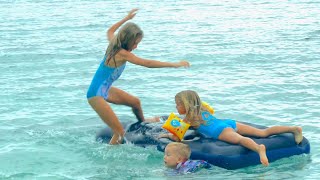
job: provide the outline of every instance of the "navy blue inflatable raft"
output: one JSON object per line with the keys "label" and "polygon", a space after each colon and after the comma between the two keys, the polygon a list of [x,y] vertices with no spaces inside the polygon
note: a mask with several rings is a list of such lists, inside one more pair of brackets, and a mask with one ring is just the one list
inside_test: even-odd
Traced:
{"label": "navy blue inflatable raft", "polygon": [[[249,166],[261,164],[258,154],[250,150],[239,145],[235,145],[216,140],[210,138],[206,138],[198,134],[196,134],[194,130],[188,130],[184,137],[183,143],[189,144],[191,151],[191,159],[199,159],[207,161],[213,165],[231,170]],[[295,155],[306,154],[310,154],[310,145],[308,140],[304,137],[302,142],[298,145],[295,143],[294,136],[290,133],[284,133],[284,134],[273,136],[266,138],[259,138],[251,137],[256,143],[265,145],[267,150],[267,156],[270,162],[283,158]],[[163,152],[167,144],[173,141],[166,138],[162,138],[158,139],[159,134],[166,133],[168,132],[162,128],[162,123],[131,123],[123,123],[123,126],[126,127],[126,132],[125,137],[126,141],[135,145],[143,147],[150,147],[155,146],[158,150]],[[105,128],[98,132],[95,140],[108,143],[111,138],[112,132],[110,128]],[[258,125],[242,122],[243,123],[262,129],[267,127]]]}

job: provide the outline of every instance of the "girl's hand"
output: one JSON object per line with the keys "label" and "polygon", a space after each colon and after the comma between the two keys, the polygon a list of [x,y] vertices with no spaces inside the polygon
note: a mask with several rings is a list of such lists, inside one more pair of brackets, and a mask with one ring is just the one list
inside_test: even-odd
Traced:
{"label": "girl's hand", "polygon": [[174,141],[179,142],[180,142],[180,139],[176,136],[172,134],[168,133],[169,134],[160,134],[158,137],[158,139],[163,138],[167,138]]}
{"label": "girl's hand", "polygon": [[190,67],[190,63],[187,61],[184,60],[180,61],[179,64],[178,62],[176,67],[187,67],[185,68]]}
{"label": "girl's hand", "polygon": [[158,137],[158,139],[162,138],[166,138],[170,139],[170,134],[160,134]]}
{"label": "girl's hand", "polygon": [[144,122],[149,122],[151,123],[156,122],[160,122],[160,117],[158,116],[150,118],[146,118]]}
{"label": "girl's hand", "polygon": [[133,18],[136,14],[138,10],[136,7],[135,9],[133,9],[130,11],[126,17],[127,20],[129,20]]}

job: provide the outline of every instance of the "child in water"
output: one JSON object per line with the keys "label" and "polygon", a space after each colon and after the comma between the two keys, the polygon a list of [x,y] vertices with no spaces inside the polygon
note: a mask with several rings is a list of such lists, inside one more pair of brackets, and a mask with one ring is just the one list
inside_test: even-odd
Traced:
{"label": "child in water", "polygon": [[174,169],[173,173],[178,174],[191,173],[201,169],[202,168],[210,168],[211,166],[210,164],[205,161],[201,160],[189,160],[191,152],[190,147],[186,144],[178,142],[172,142],[167,145],[165,149],[164,160],[165,166],[169,168]]}
{"label": "child in water", "polygon": [[[110,103],[124,105],[131,107],[133,112],[139,121],[144,121],[144,118],[140,100],[136,97],[116,87],[112,86],[112,83],[118,79],[121,75],[126,66],[126,62],[129,62],[138,65],[150,68],[179,67],[189,67],[189,62],[183,61],[173,63],[171,62],[163,62],[155,60],[144,59],[137,56],[131,52],[136,49],[143,37],[143,31],[135,24],[127,21],[136,16],[137,9],[132,9],[124,18],[110,27],[107,32],[107,39],[109,40],[109,44],[103,59],[100,64],[94,76],[90,86],[87,92],[87,96],[88,102],[104,122],[112,129],[114,134],[110,141],[110,144],[118,144],[122,142],[122,138],[124,134],[124,130],[116,115],[111,108]],[[122,26],[117,34],[114,32],[121,26]]]}
{"label": "child in water", "polygon": [[[206,136],[233,144],[238,144],[243,146],[258,153],[260,158],[260,162],[265,166],[269,165],[268,159],[266,153],[266,149],[264,145],[255,143],[253,140],[245,136],[263,137],[267,137],[273,135],[284,133],[293,133],[295,140],[296,144],[299,144],[303,139],[302,132],[302,128],[297,126],[275,126],[264,129],[258,129],[254,127],[237,122],[233,120],[224,120],[216,118],[208,112],[201,106],[201,102],[200,98],[196,92],[189,90],[185,90],[187,91],[182,91],[176,94],[175,98],[176,108],[180,115],[185,115],[183,121],[190,124],[190,126],[195,128],[197,132]],[[161,135],[161,137],[167,137],[178,142],[180,140],[172,134],[168,134],[166,135]]]}

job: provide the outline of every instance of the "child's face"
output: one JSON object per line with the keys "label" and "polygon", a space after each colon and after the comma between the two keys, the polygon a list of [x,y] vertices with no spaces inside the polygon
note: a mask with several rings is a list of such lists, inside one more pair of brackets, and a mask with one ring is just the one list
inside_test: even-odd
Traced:
{"label": "child's face", "polygon": [[182,158],[180,156],[176,151],[175,153],[175,148],[174,148],[171,146],[167,146],[165,149],[164,160],[165,166],[169,167],[170,168],[176,168],[177,165],[181,162],[182,162]]}
{"label": "child's face", "polygon": [[183,104],[179,99],[175,98],[176,108],[179,114],[182,115],[186,114],[186,110]]}
{"label": "child's face", "polygon": [[131,51],[132,51],[137,48],[139,43],[141,42],[142,38],[138,38],[135,42],[133,46]]}

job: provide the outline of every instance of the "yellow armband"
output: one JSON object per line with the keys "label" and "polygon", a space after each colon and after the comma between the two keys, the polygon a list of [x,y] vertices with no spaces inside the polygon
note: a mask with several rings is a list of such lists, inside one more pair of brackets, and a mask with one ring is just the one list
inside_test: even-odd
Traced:
{"label": "yellow armband", "polygon": [[167,130],[171,133],[178,137],[181,141],[182,140],[186,132],[190,126],[188,123],[186,123],[181,119],[173,113],[172,112],[162,127]]}
{"label": "yellow armband", "polygon": [[206,109],[210,114],[214,114],[215,110],[214,112],[214,108],[211,107],[207,102],[203,101],[201,103],[202,107]]}

